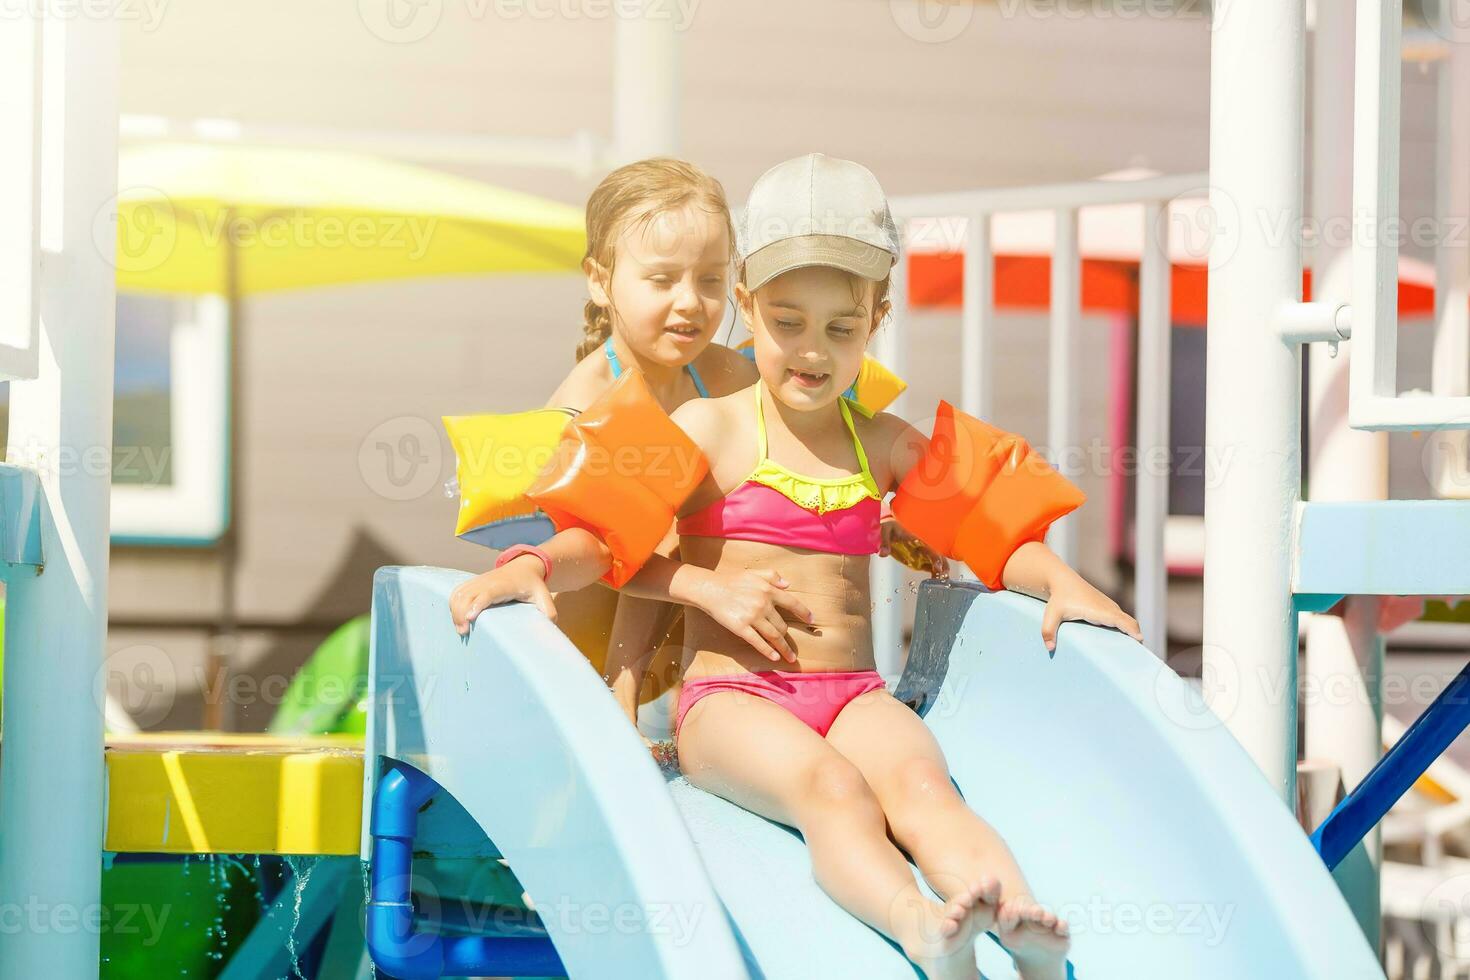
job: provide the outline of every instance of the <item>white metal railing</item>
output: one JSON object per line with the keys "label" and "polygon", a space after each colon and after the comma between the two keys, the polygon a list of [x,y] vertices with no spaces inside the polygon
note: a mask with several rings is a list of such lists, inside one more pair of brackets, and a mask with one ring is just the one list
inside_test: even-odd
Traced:
{"label": "white metal railing", "polygon": [[[946,246],[963,248],[964,260],[961,335],[962,410],[981,417],[992,417],[995,313],[991,221],[996,214],[1049,210],[1055,222],[1050,295],[1047,439],[1054,465],[1073,478],[1080,467],[1069,448],[1078,445],[1079,340],[1082,272],[1080,214],[1085,208],[1141,204],[1142,250],[1140,258],[1137,441],[1140,460],[1167,458],[1169,442],[1170,275],[1168,230],[1170,201],[1201,197],[1209,181],[1202,173],[1126,181],[1097,181],[899,197],[889,202],[900,223],[936,218],[965,220],[964,234]],[[1136,612],[1148,646],[1162,657],[1166,652],[1167,573],[1164,534],[1168,513],[1168,467],[1142,465],[1138,470],[1135,526]],[[1048,538],[1049,545],[1069,564],[1076,564],[1077,540],[1072,517],[1057,522]],[[902,344],[895,331],[879,357]],[[875,595],[889,593],[875,583]]]}
{"label": "white metal railing", "polygon": [[[1470,429],[1470,397],[1437,393],[1418,397],[1400,397],[1397,391],[1397,306],[1402,36],[1402,0],[1358,0],[1355,82],[1352,331],[1354,343],[1348,420],[1354,428],[1381,430]],[[1451,17],[1445,24],[1460,33]]]}

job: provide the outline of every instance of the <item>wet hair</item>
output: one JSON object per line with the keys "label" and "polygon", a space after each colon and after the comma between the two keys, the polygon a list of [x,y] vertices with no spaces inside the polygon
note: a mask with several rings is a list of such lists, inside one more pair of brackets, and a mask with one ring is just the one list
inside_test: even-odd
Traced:
{"label": "wet hair", "polygon": [[[693,205],[719,217],[726,228],[732,254],[735,247],[734,227],[724,190],[720,182],[692,163],[672,158],[650,158],[622,166],[606,176],[592,192],[586,208],[586,258],[590,258],[605,269],[610,280],[616,260],[616,240],[627,228],[650,221],[659,215]],[[612,311],[589,299],[584,308],[583,337],[575,349],[578,362],[599,348],[612,333]]]}

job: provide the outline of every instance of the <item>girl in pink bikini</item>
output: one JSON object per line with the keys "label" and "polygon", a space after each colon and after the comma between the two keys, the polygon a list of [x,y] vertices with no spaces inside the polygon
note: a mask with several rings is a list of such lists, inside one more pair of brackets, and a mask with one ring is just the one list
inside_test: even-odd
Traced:
{"label": "girl in pink bikini", "polygon": [[[874,668],[868,566],[881,543],[881,500],[896,487],[895,517],[940,552],[964,560],[986,584],[1047,598],[1048,647],[1060,620],[1085,619],[1139,636],[1136,622],[1051,553],[1042,540],[1051,521],[1081,503],[1081,494],[1014,437],[957,414],[942,404],[932,443],[896,415],[866,414],[840,396],[857,375],[865,349],[888,309],[887,292],[899,241],[880,187],[865,167],[815,154],[776,166],[757,182],[744,217],[736,303],[753,336],[759,382],[726,396],[685,402],[671,416],[709,465],[677,510],[681,562],[657,555],[619,555],[617,512],[565,514],[557,521],[602,536],[617,562],[643,564],[629,587],[672,595],[699,593],[704,601],[686,610],[687,671],[678,707],[676,736],[680,768],[696,786],[800,831],[808,844],[816,880],[842,907],[896,941],[929,978],[976,978],[973,940],[993,929],[1026,980],[1064,978],[1068,927],[1037,901],[1004,841],[957,794],[938,744],[915,713],[889,695]],[[531,497],[553,514],[573,473],[551,474]],[[932,901],[916,886],[905,851],[944,901]],[[749,587],[755,571],[770,577],[765,587]],[[587,447],[608,433],[588,433]],[[583,571],[599,575],[605,561]]]}

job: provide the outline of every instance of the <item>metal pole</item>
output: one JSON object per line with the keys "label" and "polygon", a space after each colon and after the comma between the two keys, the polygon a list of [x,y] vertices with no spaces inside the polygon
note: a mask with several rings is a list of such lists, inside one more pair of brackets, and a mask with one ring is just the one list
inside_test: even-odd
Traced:
{"label": "metal pole", "polygon": [[[1348,792],[1354,788],[1381,757],[1381,699],[1383,643],[1376,629],[1378,598],[1369,596],[1351,597],[1345,616],[1311,615],[1305,625],[1305,755],[1337,764]],[[1312,251],[1313,301],[1333,307],[1352,301],[1352,145],[1355,14],[1353,2],[1318,2],[1313,44],[1311,216],[1318,233]],[[1323,343],[1309,344],[1308,496],[1314,501],[1387,499],[1387,433],[1354,430],[1347,424],[1352,341],[1343,341],[1336,352]],[[1376,828],[1363,841],[1375,873],[1343,882],[1345,896],[1371,942],[1377,949],[1380,917],[1377,869],[1381,864],[1381,838]]]}
{"label": "metal pole", "polygon": [[1295,345],[1284,344],[1272,327],[1277,310],[1301,298],[1301,258],[1295,239],[1301,215],[1304,31],[1303,0],[1273,0],[1269,3],[1215,5],[1211,62],[1210,200],[1217,228],[1209,253],[1206,441],[1218,472],[1207,473],[1205,506],[1206,562],[1204,585],[1204,692],[1209,704],[1260,767],[1283,802],[1295,801],[1297,633],[1290,578],[1292,511],[1299,498],[1300,359]]}
{"label": "metal pole", "polygon": [[[873,605],[871,621],[876,669],[886,678],[895,679],[902,672],[906,659],[903,648],[903,628],[906,616],[906,605],[901,587],[905,571],[895,559],[874,559],[870,567],[870,593]],[[907,253],[893,266],[889,296],[891,310],[889,321],[883,325],[874,341],[873,355],[902,378],[907,369],[905,326],[908,313],[906,298],[906,265],[908,258]],[[886,411],[901,416],[906,415],[908,396],[900,395]],[[902,219],[898,219],[902,233]]]}
{"label": "metal pole", "polygon": [[1470,664],[1467,664],[1415,721],[1390,751],[1370,771],[1355,790],[1346,797],[1312,835],[1313,842],[1329,868],[1334,868],[1344,859],[1371,828],[1375,828],[1392,807],[1446,750],[1470,723]]}
{"label": "metal pole", "polygon": [[[1438,235],[1435,256],[1435,326],[1432,361],[1432,390],[1436,397],[1456,397],[1470,394],[1470,287],[1470,249],[1463,227],[1457,231],[1455,222],[1464,222],[1470,213],[1470,27],[1465,14],[1450,9],[1456,0],[1444,0],[1441,17],[1454,38],[1446,59],[1439,64],[1435,194]],[[1470,467],[1467,463],[1470,433],[1462,429],[1431,432],[1429,448],[1431,484],[1439,496],[1470,498]]]}
{"label": "metal pole", "polygon": [[1167,598],[1168,578],[1163,535],[1169,508],[1169,475],[1171,364],[1170,275],[1165,204],[1154,202],[1144,206],[1144,237],[1139,276],[1137,444],[1138,453],[1135,529],[1135,606],[1146,646],[1162,659],[1167,658]]}
{"label": "metal pole", "polygon": [[45,571],[33,576],[20,571],[9,579],[6,623],[4,763],[0,771],[0,908],[21,928],[0,938],[0,980],[97,977],[99,968],[101,846],[103,842],[103,668],[106,623],[115,302],[114,227],[109,221],[97,235],[95,223],[116,209],[119,34],[116,18],[65,16],[47,8],[42,130],[44,139],[41,244],[47,255],[41,285],[41,358],[37,378],[12,384],[9,435],[11,461],[36,468],[51,517],[42,528]]}
{"label": "metal pole", "polygon": [[224,397],[228,415],[225,455],[227,461],[226,522],[216,549],[216,556],[220,572],[220,609],[215,632],[208,638],[201,728],[205,730],[226,731],[233,725],[235,705],[230,701],[231,679],[239,650],[238,581],[243,529],[239,488],[240,462],[245,458],[241,448],[242,421],[245,416],[243,373],[243,305],[240,282],[240,247],[235,208],[225,208],[226,221],[223,241],[227,284],[225,301],[228,360]]}
{"label": "metal pole", "polygon": [[990,231],[991,216],[987,213],[971,216],[967,221],[963,273],[963,303],[961,329],[962,353],[962,408],[967,414],[993,422],[994,313],[994,261]]}
{"label": "metal pole", "polygon": [[613,153],[616,163],[625,163],[644,158],[677,153],[680,145],[679,125],[681,78],[679,37],[671,8],[645,0],[625,14],[628,4],[622,4],[615,20],[613,98]]}
{"label": "metal pole", "polygon": [[[1052,461],[1060,473],[1074,479],[1080,475],[1077,415],[1079,378],[1078,348],[1081,311],[1081,263],[1078,238],[1078,209],[1069,207],[1055,210],[1055,238],[1051,260],[1048,407],[1048,439]],[[1075,517],[1071,515],[1054,522],[1047,536],[1047,544],[1067,565],[1077,565],[1077,541]]]}

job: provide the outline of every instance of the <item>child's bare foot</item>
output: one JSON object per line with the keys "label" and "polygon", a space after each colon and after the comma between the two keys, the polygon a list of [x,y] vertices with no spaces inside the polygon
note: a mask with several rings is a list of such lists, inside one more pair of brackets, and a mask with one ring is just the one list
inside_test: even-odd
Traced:
{"label": "child's bare foot", "polygon": [[989,930],[995,922],[1000,903],[1000,883],[986,876],[943,903],[926,902],[917,927],[915,940],[904,944],[905,953],[924,973],[928,980],[975,980],[978,976],[974,945],[977,937]]}
{"label": "child's bare foot", "polygon": [[1070,943],[1068,923],[1029,898],[1015,898],[1006,900],[1001,906],[996,922],[998,939],[1013,957],[1021,980],[1066,980],[1066,958]]}

